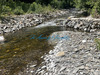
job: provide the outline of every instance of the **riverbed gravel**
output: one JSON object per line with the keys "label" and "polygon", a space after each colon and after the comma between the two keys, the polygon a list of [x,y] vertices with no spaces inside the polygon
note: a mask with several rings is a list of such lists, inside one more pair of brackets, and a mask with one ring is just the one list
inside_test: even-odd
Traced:
{"label": "riverbed gravel", "polygon": [[70,37],[70,39],[69,40],[65,39],[60,40],[54,48],[54,49],[49,52],[49,54],[46,54],[44,57],[44,61],[43,63],[45,64],[44,67],[40,67],[35,73],[35,75],[100,75],[100,50],[97,50],[95,40],[95,38],[100,38],[100,36],[97,35],[97,33],[90,33],[82,32],[66,31],[62,31],[53,33],[54,35],[56,34],[61,36],[65,36],[66,35]]}
{"label": "riverbed gravel", "polygon": [[[44,60],[39,67],[36,68],[36,65],[31,63],[26,65],[28,66],[22,71],[21,71],[17,74],[14,75],[100,75],[100,50],[97,49],[97,45],[95,41],[96,38],[100,38],[100,30],[98,30],[94,32],[86,32],[75,30],[73,28],[72,32],[70,29],[70,31],[68,30],[64,27],[63,31],[61,31],[53,32],[50,36],[50,37],[54,36],[58,36],[63,38],[61,39],[54,39],[52,38],[48,40],[48,43],[54,45],[54,48],[51,50],[50,50],[48,54],[46,54],[40,58],[44,59]],[[58,21],[54,21],[51,23],[50,21],[50,24],[61,23],[63,24],[62,20],[60,19],[59,23]],[[68,38],[66,39],[62,37],[64,37],[67,36]],[[45,24],[44,22],[44,25],[48,23],[47,21]],[[40,26],[41,28],[41,25]]]}

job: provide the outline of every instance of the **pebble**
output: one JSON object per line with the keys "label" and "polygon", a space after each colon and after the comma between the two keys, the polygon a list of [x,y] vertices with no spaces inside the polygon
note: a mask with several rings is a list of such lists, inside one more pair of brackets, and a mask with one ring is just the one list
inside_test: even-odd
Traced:
{"label": "pebble", "polygon": [[82,43],[85,43],[86,41],[87,40],[82,40]]}
{"label": "pebble", "polygon": [[30,71],[32,73],[35,71]]}

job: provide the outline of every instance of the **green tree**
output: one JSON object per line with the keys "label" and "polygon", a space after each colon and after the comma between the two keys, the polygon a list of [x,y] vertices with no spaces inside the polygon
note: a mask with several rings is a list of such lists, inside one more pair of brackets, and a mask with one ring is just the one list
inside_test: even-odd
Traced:
{"label": "green tree", "polygon": [[62,4],[61,1],[56,0],[52,0],[51,4],[52,6],[52,7],[56,8],[60,8]]}
{"label": "green tree", "polygon": [[12,9],[8,6],[4,5],[2,7],[2,12],[3,16],[5,14],[10,14],[11,10]]}
{"label": "green tree", "polygon": [[16,2],[12,1],[14,0],[9,0],[7,3],[7,5],[11,8],[12,8],[13,11],[16,7]]}
{"label": "green tree", "polygon": [[30,6],[28,12],[28,13],[32,13],[38,8],[38,4],[35,2],[33,2]]}
{"label": "green tree", "polygon": [[74,0],[63,0],[63,7],[65,8],[69,8],[73,7],[74,3],[75,5]]}
{"label": "green tree", "polygon": [[92,15],[96,17],[100,16],[100,1],[99,1],[95,2],[95,3],[92,9]]}
{"label": "green tree", "polygon": [[23,11],[21,6],[17,6],[15,10],[14,11],[13,10],[14,14],[19,15],[24,14],[24,11]]}
{"label": "green tree", "polygon": [[53,1],[51,0],[36,0],[36,3],[39,3],[43,5],[47,5],[51,3]]}
{"label": "green tree", "polygon": [[23,3],[21,3],[22,9],[24,12],[27,12],[30,6],[30,4],[28,3],[21,2]]}
{"label": "green tree", "polygon": [[3,5],[6,5],[6,0],[0,0],[0,18],[3,11]]}

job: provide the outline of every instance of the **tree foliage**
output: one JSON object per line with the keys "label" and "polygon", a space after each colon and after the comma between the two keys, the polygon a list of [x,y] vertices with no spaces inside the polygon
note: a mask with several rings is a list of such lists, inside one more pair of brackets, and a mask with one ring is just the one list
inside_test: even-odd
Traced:
{"label": "tree foliage", "polygon": [[96,16],[100,14],[100,0],[75,0],[75,5],[74,6],[80,9],[85,10],[91,14]]}
{"label": "tree foliage", "polygon": [[[46,10],[50,9],[50,10],[54,8],[57,9],[63,9],[75,7],[80,9],[82,10],[86,10],[87,12],[92,14],[93,15],[99,15],[100,13],[100,0],[0,0],[0,16],[3,14],[9,14],[7,13],[12,14],[12,13],[15,14],[32,13],[37,12],[42,12]],[[47,8],[49,9],[46,9]]]}

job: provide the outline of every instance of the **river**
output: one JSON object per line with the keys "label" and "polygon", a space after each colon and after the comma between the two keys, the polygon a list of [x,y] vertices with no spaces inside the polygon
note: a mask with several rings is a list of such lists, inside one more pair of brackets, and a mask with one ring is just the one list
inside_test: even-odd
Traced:
{"label": "river", "polygon": [[50,34],[57,31],[61,31],[65,30],[63,26],[57,26],[55,22],[54,24],[54,20],[51,20],[49,21],[35,27],[32,27],[24,28],[14,33],[9,33],[4,36],[6,40],[3,45],[2,43],[0,46],[0,75],[12,75],[17,74],[21,69],[22,71],[24,67],[25,68],[27,64],[32,63],[36,66],[35,67],[36,69],[40,65],[43,60],[41,57],[42,56],[47,53],[48,53],[49,50],[53,49],[53,45],[47,43],[49,42],[45,39],[40,39],[34,38],[36,39],[31,39],[34,34],[37,38],[38,37],[42,34],[43,36],[41,37],[49,37]]}

